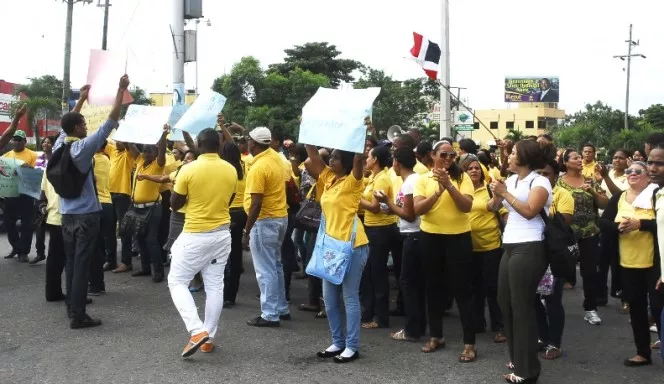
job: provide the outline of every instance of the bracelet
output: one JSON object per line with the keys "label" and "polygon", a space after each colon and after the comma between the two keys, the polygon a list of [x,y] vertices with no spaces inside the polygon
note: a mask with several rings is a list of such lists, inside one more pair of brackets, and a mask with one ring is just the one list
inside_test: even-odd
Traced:
{"label": "bracelet", "polygon": [[514,206],[514,205],[517,200],[517,199],[515,196],[514,198],[510,204],[513,208]]}

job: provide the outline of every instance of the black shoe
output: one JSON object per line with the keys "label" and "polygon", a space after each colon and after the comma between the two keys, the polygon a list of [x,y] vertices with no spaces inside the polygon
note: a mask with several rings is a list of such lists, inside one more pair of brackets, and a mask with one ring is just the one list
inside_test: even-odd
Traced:
{"label": "black shoe", "polygon": [[596,302],[596,305],[599,306],[606,306],[608,303],[608,298],[604,297],[602,298],[598,298]]}
{"label": "black shoe", "polygon": [[343,348],[339,350],[334,352],[329,352],[325,350],[324,350],[317,352],[317,356],[321,358],[329,358],[334,357],[339,355],[343,352]]}
{"label": "black shoe", "polygon": [[105,289],[89,289],[88,292],[88,296],[100,296],[106,293]]}
{"label": "black shoe", "polygon": [[348,363],[359,358],[359,351],[355,351],[353,355],[349,357],[344,357],[340,355],[334,357],[334,363],[338,363],[342,364],[344,363]]}
{"label": "black shoe", "polygon": [[6,259],[11,259],[15,257],[18,253],[16,251],[12,250],[8,255],[3,258]]}
{"label": "black shoe", "polygon": [[255,318],[248,321],[247,320],[247,325],[257,327],[279,327],[281,322],[277,321],[269,321],[264,319],[260,316],[259,316]]}
{"label": "black shoe", "polygon": [[231,308],[235,306],[235,301],[224,301],[223,306],[223,308]]}
{"label": "black shoe", "polygon": [[637,361],[630,359],[625,359],[624,361],[624,365],[627,367],[638,367],[640,366],[651,365],[653,360],[649,359],[642,361]]}
{"label": "black shoe", "polygon": [[140,270],[133,273],[132,274],[133,277],[140,277],[147,276],[151,276],[151,272],[150,271],[146,271]]}
{"label": "black shoe", "polygon": [[19,254],[18,257],[18,261],[22,263],[28,262],[29,260],[28,256],[25,254]]}
{"label": "black shoe", "polygon": [[279,316],[280,320],[284,320],[288,321],[292,320],[291,314],[289,313],[285,314]]}
{"label": "black shoe", "polygon": [[152,276],[152,281],[155,283],[159,283],[163,281],[164,279],[164,274],[162,273],[155,273],[153,277]]}
{"label": "black shoe", "polygon": [[99,326],[102,324],[101,320],[91,318],[91,317],[87,315],[86,314],[84,318],[80,320],[76,319],[72,319],[70,323],[70,328],[73,329],[78,329],[94,327]]}
{"label": "black shoe", "polygon": [[59,295],[47,296],[46,297],[46,301],[49,302],[53,302],[62,301],[66,299],[66,297],[64,294],[60,293]]}
{"label": "black shoe", "polygon": [[38,254],[37,257],[29,261],[29,264],[32,265],[36,264],[46,259],[46,256],[43,254]]}

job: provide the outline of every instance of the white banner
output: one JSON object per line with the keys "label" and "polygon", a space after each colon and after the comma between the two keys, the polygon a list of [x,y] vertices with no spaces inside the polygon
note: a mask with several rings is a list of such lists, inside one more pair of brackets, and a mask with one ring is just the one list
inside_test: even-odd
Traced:
{"label": "white banner", "polygon": [[213,91],[209,90],[201,93],[173,128],[189,132],[193,136],[197,135],[198,133],[207,128],[214,128],[216,125],[217,116],[222,110],[226,101],[226,97]]}
{"label": "white banner", "polygon": [[112,140],[140,144],[146,144],[153,145],[157,143],[162,136],[164,124],[168,123],[172,108],[171,106],[145,106],[133,104],[129,106],[126,114]]}

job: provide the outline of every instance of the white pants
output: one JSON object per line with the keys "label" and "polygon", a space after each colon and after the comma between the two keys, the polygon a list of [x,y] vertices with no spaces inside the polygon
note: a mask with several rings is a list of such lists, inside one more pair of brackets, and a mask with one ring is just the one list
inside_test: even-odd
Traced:
{"label": "white pants", "polygon": [[[227,228],[218,231],[202,233],[181,233],[171,248],[172,258],[168,280],[168,284],[172,299],[184,322],[188,331],[192,335],[205,331],[207,331],[212,339],[215,336],[223,306],[224,271],[229,256],[231,245],[231,237],[230,232]],[[200,270],[204,284],[206,296],[205,313],[205,322],[201,322],[194,300],[188,288],[189,283]]]}

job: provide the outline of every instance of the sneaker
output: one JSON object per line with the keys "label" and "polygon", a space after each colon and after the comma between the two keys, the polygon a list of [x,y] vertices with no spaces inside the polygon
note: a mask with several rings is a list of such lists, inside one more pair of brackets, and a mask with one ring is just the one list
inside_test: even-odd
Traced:
{"label": "sneaker", "polygon": [[182,353],[182,357],[188,357],[192,355],[205,343],[210,339],[208,332],[204,331],[193,335],[192,335],[188,343],[185,347]]}
{"label": "sneaker", "polygon": [[651,325],[649,329],[651,333],[653,333],[657,334],[658,332],[656,325]]}
{"label": "sneaker", "polygon": [[200,346],[200,351],[203,353],[212,353],[215,347],[213,343],[209,341]]}
{"label": "sneaker", "polygon": [[598,314],[596,310],[592,310],[590,311],[585,311],[585,313],[584,320],[588,322],[589,324],[594,325],[600,325],[601,323],[601,319],[598,315]]}

